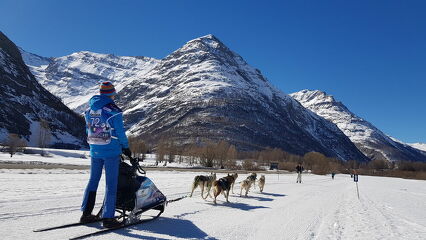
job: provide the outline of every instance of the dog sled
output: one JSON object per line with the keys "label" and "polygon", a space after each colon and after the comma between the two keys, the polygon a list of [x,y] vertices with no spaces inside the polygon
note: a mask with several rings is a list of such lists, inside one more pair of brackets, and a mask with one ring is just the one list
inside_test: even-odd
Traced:
{"label": "dog sled", "polygon": [[164,211],[167,200],[163,194],[147,176],[145,170],[141,168],[139,163],[140,159],[130,159],[131,166],[122,159],[120,163],[117,190],[116,211],[120,214],[118,218],[125,224],[133,223],[138,220],[141,214],[149,210],[157,210],[159,212],[157,217],[161,215]]}

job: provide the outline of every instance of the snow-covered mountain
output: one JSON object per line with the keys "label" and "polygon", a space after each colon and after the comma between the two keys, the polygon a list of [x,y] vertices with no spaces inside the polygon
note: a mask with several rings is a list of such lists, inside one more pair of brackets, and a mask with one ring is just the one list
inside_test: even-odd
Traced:
{"label": "snow-covered mountain", "polygon": [[410,161],[426,161],[426,158],[423,152],[399,141],[391,138],[367,121],[357,116],[348,109],[345,105],[340,102],[335,100],[333,96],[329,95],[321,91],[303,90],[289,95],[300,102],[303,106],[337,125],[365,155],[372,159],[385,159],[391,161],[405,160]]}
{"label": "snow-covered mountain", "polygon": [[125,109],[126,124],[131,134],[140,135],[155,142],[162,138],[173,139],[177,145],[208,140],[227,140],[241,149],[250,150],[265,147],[278,147],[295,154],[302,154],[312,151],[322,152],[326,155],[346,160],[353,159],[364,161],[368,160],[343,133],[332,123],[307,110],[295,100],[273,87],[262,75],[260,71],[250,66],[237,54],[233,52],[212,34],[190,41],[182,47],[158,62],[155,67],[141,78],[124,87],[120,94],[119,105]]}
{"label": "snow-covered mountain", "polygon": [[113,81],[118,92],[128,83],[141,78],[157,64],[158,60],[146,57],[133,57],[117,56],[109,54],[102,54],[85,51],[74,53],[66,56],[54,58],[45,58],[25,51],[20,49],[25,62],[41,84],[52,93],[60,98],[70,108],[79,113],[83,111],[87,108],[87,103],[91,96],[98,93],[99,83],[103,81]]}
{"label": "snow-covered mountain", "polygon": [[272,86],[262,75],[259,70],[252,68],[237,54],[233,52],[211,34],[191,41],[162,60],[143,57],[125,57],[87,52],[80,52],[57,58],[44,58],[21,50],[25,61],[40,83],[57,96],[61,98],[66,105],[80,113],[89,98],[98,92],[99,81],[109,80],[113,81],[122,99],[118,102],[126,112],[125,122],[131,134],[142,135],[156,142],[161,138],[171,136],[180,144],[210,140],[225,139],[245,150],[266,147],[279,147],[292,153],[301,154],[311,151],[321,152],[328,156],[337,157],[341,159],[355,159],[363,161],[368,160],[335,125],[307,110],[297,102]]}
{"label": "snow-covered mountain", "polygon": [[[52,137],[49,144],[64,147],[82,147],[84,136],[84,120],[74,112],[65,106],[60,99],[54,96],[39,84],[24,62],[18,49],[15,44],[11,41],[0,31],[0,78],[2,85],[0,89],[0,141],[4,139],[8,133],[16,133],[23,137],[28,141],[30,146],[37,145],[41,118],[47,121],[51,130]],[[41,63],[43,59],[32,59]]]}
{"label": "snow-covered mountain", "polygon": [[426,155],[426,143],[411,143],[413,144],[408,144],[412,147],[418,149],[425,152]]}

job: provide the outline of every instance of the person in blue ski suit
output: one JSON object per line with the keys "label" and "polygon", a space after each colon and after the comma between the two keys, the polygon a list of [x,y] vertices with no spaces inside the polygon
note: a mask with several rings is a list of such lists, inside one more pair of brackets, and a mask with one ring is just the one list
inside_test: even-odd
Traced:
{"label": "person in blue ski suit", "polygon": [[[103,167],[105,167],[105,172],[106,184],[105,195],[102,213],[103,222],[103,226],[107,228],[111,228],[121,224],[114,218],[116,199],[117,187],[120,158],[121,153],[130,157],[131,153],[128,146],[128,140],[125,134],[125,130],[123,124],[123,117],[122,110],[114,104],[114,100],[116,93],[115,89],[111,82],[103,82],[100,86],[100,94],[92,97],[89,102],[90,108],[85,112],[86,128],[88,135],[88,140],[90,147],[91,161],[90,178],[84,194],[83,202],[81,208],[83,212],[79,222],[86,223],[96,221],[97,216],[92,215],[96,197],[96,193],[101,176]],[[102,143],[98,145],[98,142],[90,141],[91,137],[89,133],[91,127],[96,126],[96,122],[100,122],[96,117],[102,116],[102,119],[109,124],[110,128],[105,139],[101,139]]]}

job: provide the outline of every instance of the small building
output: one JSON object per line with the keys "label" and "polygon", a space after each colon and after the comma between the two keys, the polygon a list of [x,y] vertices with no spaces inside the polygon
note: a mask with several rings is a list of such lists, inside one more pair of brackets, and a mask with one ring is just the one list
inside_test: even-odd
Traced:
{"label": "small building", "polygon": [[278,170],[278,164],[279,166],[278,162],[270,162],[270,168],[268,169],[273,170]]}

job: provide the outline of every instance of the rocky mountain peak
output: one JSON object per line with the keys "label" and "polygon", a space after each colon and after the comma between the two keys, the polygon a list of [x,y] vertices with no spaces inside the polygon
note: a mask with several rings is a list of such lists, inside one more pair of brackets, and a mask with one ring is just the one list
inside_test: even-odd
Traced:
{"label": "rocky mountain peak", "polygon": [[217,49],[224,48],[229,50],[218,38],[211,34],[209,34],[189,41],[180,49],[184,50],[193,49],[206,49],[206,47],[210,49]]}
{"label": "rocky mountain peak", "polygon": [[[212,64],[222,64],[233,67],[238,68],[251,68],[244,60],[241,56],[229,49],[225,44],[212,34],[210,34],[205,36],[197,38],[187,42],[186,44],[165,58],[166,61],[172,59],[179,60],[182,62],[192,62],[190,63],[206,62],[208,61]],[[261,72],[256,69],[251,69],[254,71]]]}
{"label": "rocky mountain peak", "polygon": [[294,98],[299,99],[303,99],[304,102],[310,103],[314,103],[320,101],[323,103],[327,102],[328,103],[337,103],[337,102],[332,95],[328,95],[326,92],[318,90],[310,90],[306,89],[293,94]]}
{"label": "rocky mountain peak", "polygon": [[351,141],[355,143],[359,150],[363,152],[367,156],[372,159],[382,159],[392,161],[406,160],[407,161],[426,161],[425,154],[408,145],[389,137],[372,124],[354,114],[342,103],[335,100],[333,96],[328,95],[324,92],[317,90],[313,91],[309,90],[303,90],[298,92],[290,94],[295,100],[299,101],[302,105],[318,115],[337,125],[343,133],[351,139]]}
{"label": "rocky mountain peak", "polygon": [[151,91],[154,95],[159,91],[162,97],[164,92],[170,93],[173,88],[179,88],[183,86],[191,88],[195,86],[194,92],[204,91],[210,94],[225,91],[229,93],[236,90],[247,90],[255,94],[261,93],[266,98],[271,99],[275,90],[262,75],[260,71],[252,67],[245,62],[242,57],[230,50],[226,45],[213,35],[207,35],[192,40],[163,59],[159,63],[145,78],[147,83],[151,83],[155,80],[160,81],[162,85],[161,90]]}

